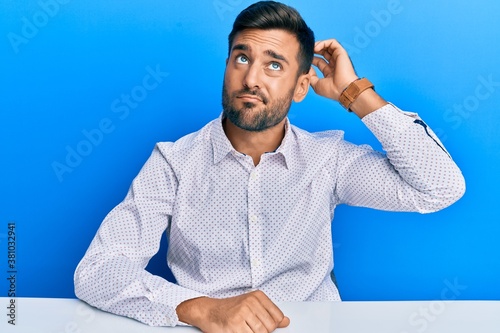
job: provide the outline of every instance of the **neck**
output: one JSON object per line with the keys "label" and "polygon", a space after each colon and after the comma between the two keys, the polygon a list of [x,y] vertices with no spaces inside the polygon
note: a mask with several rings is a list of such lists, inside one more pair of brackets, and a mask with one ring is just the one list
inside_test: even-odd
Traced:
{"label": "neck", "polygon": [[255,165],[258,165],[262,154],[274,151],[278,148],[284,138],[286,118],[276,125],[261,132],[253,132],[242,129],[234,125],[228,118],[223,120],[223,127],[226,135],[232,145],[238,152],[251,156]]}

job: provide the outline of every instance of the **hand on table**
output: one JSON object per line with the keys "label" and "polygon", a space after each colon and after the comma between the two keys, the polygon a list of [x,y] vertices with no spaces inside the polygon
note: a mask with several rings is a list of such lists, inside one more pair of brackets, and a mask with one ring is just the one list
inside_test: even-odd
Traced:
{"label": "hand on table", "polygon": [[274,303],[261,291],[257,290],[243,295],[222,299],[217,299],[204,297],[188,300],[180,304],[177,308],[179,320],[199,328],[206,333],[266,333],[273,332],[276,328],[280,328],[288,326],[290,321]]}

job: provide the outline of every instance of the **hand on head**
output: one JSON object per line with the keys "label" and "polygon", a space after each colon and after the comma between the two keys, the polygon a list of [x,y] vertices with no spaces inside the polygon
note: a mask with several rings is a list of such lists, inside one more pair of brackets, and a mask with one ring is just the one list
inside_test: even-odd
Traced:
{"label": "hand on head", "polygon": [[347,86],[358,78],[348,54],[336,39],[330,39],[316,42],[314,50],[316,55],[313,59],[313,65],[316,66],[323,75],[323,78],[319,78],[315,69],[311,66],[310,75],[310,82],[311,86],[317,94],[338,101],[340,95]]}

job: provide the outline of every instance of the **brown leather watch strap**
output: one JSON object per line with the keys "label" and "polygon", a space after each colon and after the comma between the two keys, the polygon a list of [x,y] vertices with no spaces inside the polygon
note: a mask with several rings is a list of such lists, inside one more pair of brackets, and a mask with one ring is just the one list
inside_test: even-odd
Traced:
{"label": "brown leather watch strap", "polygon": [[361,78],[350,83],[348,87],[342,92],[339,98],[339,103],[346,109],[351,113],[350,106],[357,98],[361,93],[367,89],[375,87],[369,80],[365,78]]}

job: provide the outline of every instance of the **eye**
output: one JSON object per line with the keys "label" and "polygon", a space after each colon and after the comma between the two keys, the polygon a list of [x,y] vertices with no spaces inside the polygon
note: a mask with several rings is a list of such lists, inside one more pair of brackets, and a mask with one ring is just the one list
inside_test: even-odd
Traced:
{"label": "eye", "polygon": [[282,69],[282,68],[281,64],[276,62],[272,62],[268,67],[270,69],[274,71],[278,71]]}
{"label": "eye", "polygon": [[246,64],[248,63],[248,59],[247,57],[243,55],[240,55],[236,57],[236,62],[242,64]]}

